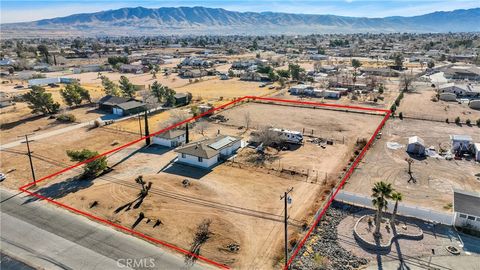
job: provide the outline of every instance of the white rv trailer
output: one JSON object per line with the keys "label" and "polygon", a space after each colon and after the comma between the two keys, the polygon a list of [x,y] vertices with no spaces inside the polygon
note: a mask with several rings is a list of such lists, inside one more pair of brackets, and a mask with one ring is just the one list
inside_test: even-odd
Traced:
{"label": "white rv trailer", "polygon": [[288,130],[276,128],[270,128],[270,130],[275,132],[279,134],[283,140],[284,140],[289,143],[296,144],[302,144],[303,140],[303,136],[301,132]]}

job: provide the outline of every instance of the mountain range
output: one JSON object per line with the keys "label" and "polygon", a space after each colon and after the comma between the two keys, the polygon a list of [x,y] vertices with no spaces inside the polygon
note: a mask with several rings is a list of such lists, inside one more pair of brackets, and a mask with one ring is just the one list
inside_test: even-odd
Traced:
{"label": "mountain range", "polygon": [[415,32],[420,33],[431,32],[435,33],[444,32],[480,32],[480,8],[456,10],[446,12],[440,11],[418,16],[406,17],[397,16],[380,18],[352,17],[329,15],[283,13],[275,12],[242,12],[230,11],[219,8],[193,7],[164,7],[155,9],[151,8],[136,7],[134,8],[124,8],[91,13],[76,14],[68,16],[29,22],[1,24],[2,32],[8,35],[40,35],[44,36],[67,35],[93,36],[104,35],[115,36],[134,35],[207,34],[229,35],[233,34],[248,35],[274,34],[349,33],[369,32],[374,33],[405,32]]}

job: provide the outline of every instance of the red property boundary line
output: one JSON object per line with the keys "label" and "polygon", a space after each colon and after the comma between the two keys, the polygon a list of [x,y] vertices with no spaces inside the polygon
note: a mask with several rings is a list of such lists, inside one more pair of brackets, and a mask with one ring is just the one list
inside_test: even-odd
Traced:
{"label": "red property boundary line", "polygon": [[357,157],[354,162],[341,181],[339,185],[329,200],[311,226],[309,230],[292,254],[287,264],[284,268],[285,270],[291,264],[322,217],[334,199],[336,195],[351,175],[383,126],[391,114],[390,110],[370,108],[364,107],[304,101],[288,100],[273,98],[250,96],[246,96],[232,101],[207,111],[201,114],[150,134],[149,136],[145,136],[100,154],[94,157],[63,169],[54,173],[41,178],[35,182],[31,182],[23,186],[19,187],[19,190],[29,195],[56,205],[121,230],[132,234],[184,254],[192,256],[204,262],[222,269],[229,269],[229,267],[220,263],[214,261],[200,255],[194,254],[189,251],[139,232],[83,211],[30,191],[28,189],[37,183],[41,182],[80,166],[100,158],[119,151],[127,147],[142,141],[148,138],[162,133],[175,128],[232,105],[247,100],[259,100],[277,102],[335,108],[340,109],[349,109],[374,112],[385,113],[385,116],[370,139]]}

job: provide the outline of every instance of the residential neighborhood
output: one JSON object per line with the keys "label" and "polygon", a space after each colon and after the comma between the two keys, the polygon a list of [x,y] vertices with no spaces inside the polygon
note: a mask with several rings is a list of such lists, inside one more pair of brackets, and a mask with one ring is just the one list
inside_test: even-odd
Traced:
{"label": "residential neighborhood", "polygon": [[[73,5],[64,1],[45,1],[45,5],[59,12],[55,17],[36,13],[25,3],[7,3],[2,11],[0,50],[0,192],[1,196],[0,269],[343,269],[478,269],[480,260],[480,59],[480,37],[478,3],[461,0],[458,9],[446,1],[408,3],[416,12],[408,15],[401,1],[372,2],[360,0],[327,3],[320,1],[238,3],[214,2],[182,7],[163,7],[166,3],[115,2],[77,3],[78,11],[66,14],[61,7]],[[19,17],[14,5],[29,11]]]}

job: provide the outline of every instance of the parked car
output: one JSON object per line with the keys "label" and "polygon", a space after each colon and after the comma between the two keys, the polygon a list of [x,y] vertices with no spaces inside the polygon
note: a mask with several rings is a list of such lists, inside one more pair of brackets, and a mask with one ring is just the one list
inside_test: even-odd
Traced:
{"label": "parked car", "polygon": [[5,180],[6,179],[6,175],[2,173],[0,173],[0,182]]}

